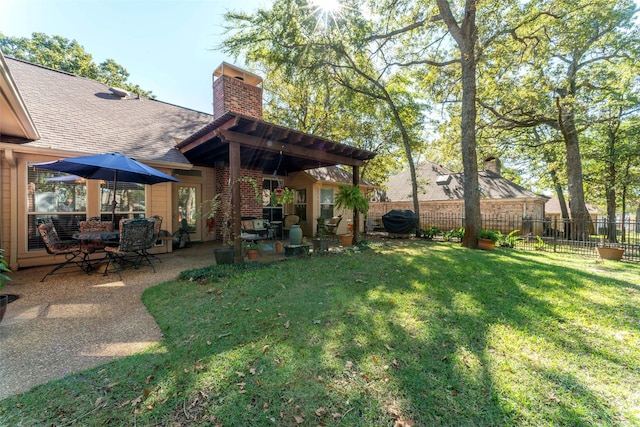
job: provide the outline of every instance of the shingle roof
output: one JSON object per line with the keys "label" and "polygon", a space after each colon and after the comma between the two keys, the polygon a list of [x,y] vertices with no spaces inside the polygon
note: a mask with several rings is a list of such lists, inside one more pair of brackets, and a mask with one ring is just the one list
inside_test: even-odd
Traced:
{"label": "shingle roof", "polygon": [[[341,184],[347,184],[351,185],[353,182],[353,177],[352,173],[342,168],[335,166],[330,166],[328,167],[323,167],[305,170],[304,172],[316,181],[321,182],[329,182]],[[369,186],[374,187],[375,185],[365,180],[360,180],[360,186]]]}
{"label": "shingle roof", "polygon": [[[559,200],[557,196],[553,196],[546,202],[545,207],[545,214],[560,214],[561,212],[560,204]],[[596,206],[589,203],[585,203],[587,210],[590,214],[598,214],[599,210]],[[568,199],[566,201],[567,205],[567,209],[569,214],[572,212],[569,206]]]}
{"label": "shingle roof", "polygon": [[[441,201],[464,200],[463,181],[464,177],[462,173],[454,173],[446,168],[431,162],[425,161],[415,167],[418,181],[418,201]],[[490,171],[479,171],[479,184],[482,198],[497,199],[524,198],[537,198],[542,197]],[[412,201],[412,195],[410,175],[409,169],[391,177],[385,185],[387,189],[382,196],[381,201]]]}
{"label": "shingle roof", "polygon": [[[176,142],[186,138],[212,121],[212,115],[142,97],[132,96],[121,99],[111,93],[108,86],[96,81],[10,58],[5,59],[18,88],[41,136],[40,140],[28,142],[22,145],[95,153],[117,151],[138,159],[185,163],[189,163],[182,153],[175,148]],[[0,136],[0,141],[15,143],[15,139]]]}

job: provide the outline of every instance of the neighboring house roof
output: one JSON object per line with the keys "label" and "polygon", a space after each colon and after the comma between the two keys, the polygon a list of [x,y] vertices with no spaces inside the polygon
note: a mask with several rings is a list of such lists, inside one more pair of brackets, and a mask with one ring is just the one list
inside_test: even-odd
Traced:
{"label": "neighboring house roof", "polygon": [[[465,176],[461,173],[454,173],[445,167],[426,161],[416,166],[416,172],[418,183],[418,201],[447,201],[464,199],[463,180]],[[496,199],[537,198],[546,198],[530,191],[510,181],[491,171],[480,171],[478,175],[481,198]],[[411,179],[409,169],[391,177],[385,185],[387,190],[381,194],[380,201],[394,202],[399,201],[412,201]]]}
{"label": "neighboring house roof", "polygon": [[0,50],[0,135],[6,135],[18,138],[22,138],[34,140],[41,138],[19,92],[14,81],[2,52]]}
{"label": "neighboring house roof", "polygon": [[[317,182],[328,182],[340,184],[353,184],[353,177],[352,173],[342,168],[335,166],[331,166],[327,167],[323,167],[306,170],[304,172]],[[365,180],[360,180],[360,185],[362,186],[375,187],[375,185]]]}
{"label": "neighboring house roof", "polygon": [[[23,140],[21,145],[91,153],[112,152],[117,151],[140,160],[149,160],[189,164],[188,160],[175,146],[177,142],[188,137],[212,121],[212,115],[135,95],[121,98],[111,93],[108,86],[102,83],[75,75],[6,57],[9,70],[42,138],[34,141]],[[16,139],[0,134],[0,142],[17,143]]]}
{"label": "neighboring house roof", "polygon": [[[545,214],[561,214],[559,199],[555,196],[554,196],[548,200],[545,205]],[[591,214],[598,214],[599,212],[598,208],[592,204],[586,203],[587,211]],[[569,206],[568,199],[567,204],[568,213],[570,214],[571,210]]]}

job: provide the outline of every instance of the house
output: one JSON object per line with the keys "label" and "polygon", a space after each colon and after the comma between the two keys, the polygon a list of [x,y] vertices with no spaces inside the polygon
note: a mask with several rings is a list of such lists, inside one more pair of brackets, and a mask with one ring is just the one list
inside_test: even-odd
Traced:
{"label": "house", "polygon": [[[518,228],[524,233],[540,234],[545,211],[544,207],[548,198],[534,193],[500,176],[500,160],[489,156],[484,162],[484,170],[479,172],[479,190],[481,194],[480,202],[483,221],[491,220],[494,228],[499,228],[506,233]],[[418,196],[422,228],[433,226],[443,229],[448,229],[462,226],[461,222],[464,217],[464,175],[425,160],[416,167],[418,186]],[[390,210],[413,210],[412,190],[410,172],[406,170],[389,178],[381,190],[374,193],[373,201],[370,205],[369,218],[375,221]]]}
{"label": "house", "polygon": [[[557,196],[553,196],[546,202],[545,207],[545,218],[553,224],[557,219],[558,221],[562,220],[562,214],[559,200]],[[586,202],[586,207],[593,222],[597,222],[598,218],[599,212],[598,208],[594,205]],[[571,210],[568,201],[566,201],[567,205],[567,209],[570,219],[571,217]]]}
{"label": "house", "polygon": [[[241,215],[278,221],[295,207],[270,206],[269,193],[279,186],[287,186],[299,191],[297,211],[305,211],[306,219],[301,225],[309,236],[313,230],[312,220],[321,214],[320,192],[328,183],[304,175],[309,169],[341,166],[351,168],[356,184],[360,166],[376,155],[371,152],[263,121],[261,77],[224,62],[213,73],[213,115],[134,95],[92,80],[0,55],[0,214],[0,244],[12,268],[50,264],[55,261],[45,251],[34,226],[40,218],[53,218],[66,225],[68,234],[79,220],[91,217],[111,218],[110,196],[114,190],[120,200],[115,218],[163,216],[163,229],[173,232],[185,221],[192,231],[191,240],[212,240],[220,237],[219,227],[205,223],[198,213],[200,202],[228,189],[228,183],[244,176],[254,178],[262,189],[263,203],[250,196],[251,189],[238,185],[233,185],[235,215],[233,229],[239,236]],[[81,179],[37,168],[35,163],[82,155],[119,151],[177,178],[180,182],[141,186],[122,183],[115,191],[112,183]],[[168,251],[167,247],[156,247],[155,252]],[[70,207],[62,207],[66,199],[71,199]]]}

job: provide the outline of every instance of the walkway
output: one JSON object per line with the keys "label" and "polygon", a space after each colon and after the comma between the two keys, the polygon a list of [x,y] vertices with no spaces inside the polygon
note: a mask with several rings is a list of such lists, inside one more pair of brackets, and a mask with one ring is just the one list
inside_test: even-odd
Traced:
{"label": "walkway", "polygon": [[48,276],[43,284],[38,280],[53,267],[40,267],[21,270],[11,274],[13,280],[3,289],[3,293],[20,295],[20,299],[9,304],[4,320],[0,324],[0,399],[26,391],[35,386],[142,350],[161,339],[162,335],[154,320],[143,305],[140,298],[145,289],[161,282],[175,278],[180,271],[214,264],[212,245],[195,243],[191,247],[160,255],[161,263],[155,260],[156,274],[148,267],[143,267],[138,270],[124,270],[121,282],[116,274],[110,274],[106,277],[101,274],[87,275],[79,271]]}

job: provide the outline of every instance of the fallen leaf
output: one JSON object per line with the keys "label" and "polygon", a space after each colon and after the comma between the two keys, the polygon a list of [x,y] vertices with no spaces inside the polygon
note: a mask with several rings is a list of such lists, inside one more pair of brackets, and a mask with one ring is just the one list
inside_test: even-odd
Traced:
{"label": "fallen leaf", "polygon": [[236,375],[239,377],[245,377],[245,374],[242,372],[236,372]]}
{"label": "fallen leaf", "polygon": [[242,389],[238,392],[241,394],[245,394],[246,392],[246,390]]}
{"label": "fallen leaf", "polygon": [[249,370],[250,374],[255,375],[256,373],[256,372],[255,368],[250,368]]}
{"label": "fallen leaf", "polygon": [[266,352],[269,347],[269,345],[265,345],[264,347],[263,345],[262,352],[264,354]]}
{"label": "fallen leaf", "polygon": [[147,376],[145,380],[145,384],[149,384],[154,377],[152,376],[154,375],[151,375]]}
{"label": "fallen leaf", "polygon": [[316,409],[315,414],[319,417],[321,417],[326,414],[326,409],[323,407],[318,407],[320,408]]}
{"label": "fallen leaf", "polygon": [[342,418],[343,415],[340,413],[332,413],[332,417],[335,418]]}
{"label": "fallen leaf", "polygon": [[114,387],[120,383],[118,382],[115,382],[111,383],[107,385],[107,389],[110,389]]}
{"label": "fallen leaf", "polygon": [[223,290],[217,290],[216,293],[217,295],[221,295],[223,292]]}
{"label": "fallen leaf", "polygon": [[290,323],[288,320],[284,325],[284,327],[288,329],[290,325]]}
{"label": "fallen leaf", "polygon": [[351,369],[353,365],[353,362],[352,361],[348,361],[345,364],[345,366],[347,369]]}
{"label": "fallen leaf", "polygon": [[262,313],[262,310],[256,308],[255,311],[259,313]]}
{"label": "fallen leaf", "polygon": [[395,350],[387,344],[384,345],[384,346],[387,350],[391,351]]}
{"label": "fallen leaf", "polygon": [[377,356],[373,355],[375,356],[372,356],[372,360],[374,363],[378,363],[378,359]]}
{"label": "fallen leaf", "polygon": [[300,416],[296,416],[298,415],[294,416],[294,418],[297,424],[302,424],[304,422],[304,418]]}
{"label": "fallen leaf", "polygon": [[206,343],[206,344],[210,346],[211,345],[211,341],[207,340]]}
{"label": "fallen leaf", "polygon": [[150,394],[151,391],[150,390],[145,388],[144,390],[143,388],[143,396],[146,397]]}

